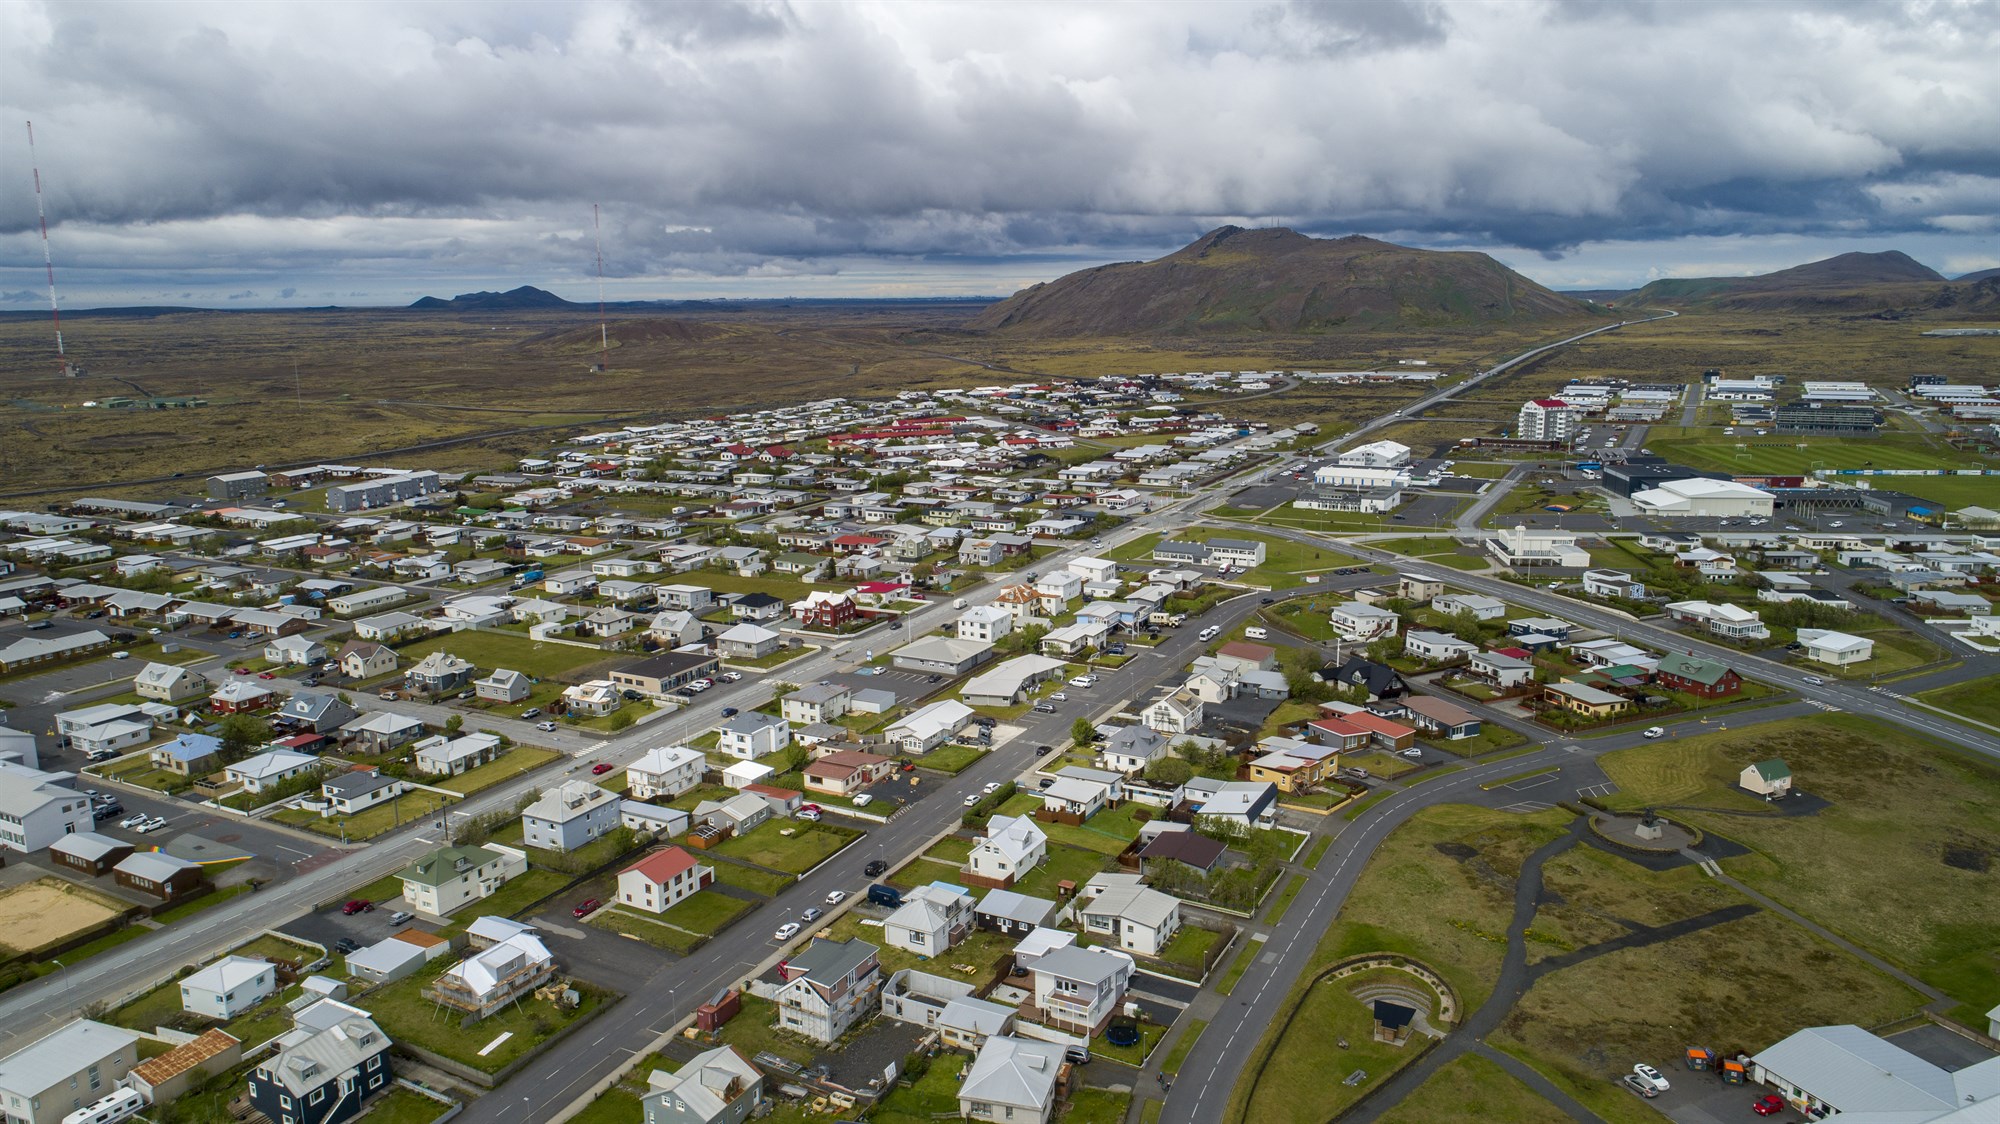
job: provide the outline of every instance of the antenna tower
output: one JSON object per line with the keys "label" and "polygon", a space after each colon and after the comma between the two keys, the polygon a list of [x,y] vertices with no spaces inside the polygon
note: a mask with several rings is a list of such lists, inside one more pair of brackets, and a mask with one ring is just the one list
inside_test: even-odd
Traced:
{"label": "antenna tower", "polygon": [[55,284],[42,189],[31,120],[26,125],[30,150],[38,217],[43,245],[50,301],[60,370],[63,375],[74,377],[76,372],[67,359],[60,326],[60,315]]}
{"label": "antenna tower", "polygon": [[608,323],[606,317],[604,291],[604,272],[601,243],[601,228],[599,216],[599,205],[593,203],[593,230],[596,253],[597,275],[600,318],[601,352],[598,368],[600,372],[608,371]]}

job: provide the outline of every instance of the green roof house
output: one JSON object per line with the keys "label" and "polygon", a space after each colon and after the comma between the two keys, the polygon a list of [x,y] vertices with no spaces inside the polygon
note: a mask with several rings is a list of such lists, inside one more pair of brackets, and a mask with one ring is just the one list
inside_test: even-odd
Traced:
{"label": "green roof house", "polygon": [[1779,799],[1789,794],[1793,785],[1793,775],[1786,763],[1778,759],[1771,759],[1750,764],[1743,769],[1739,779],[1740,786],[1746,790],[1769,799]]}

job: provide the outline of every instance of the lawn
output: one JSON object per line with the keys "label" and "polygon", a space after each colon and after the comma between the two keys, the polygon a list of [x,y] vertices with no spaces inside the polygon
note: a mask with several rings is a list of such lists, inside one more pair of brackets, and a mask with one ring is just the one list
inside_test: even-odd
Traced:
{"label": "lawn", "polygon": [[1443,1120],[1480,1120],[1503,1124],[1566,1124],[1571,1118],[1488,1058],[1466,1053],[1441,1067],[1410,1094],[1377,1119],[1383,1124],[1429,1124]]}
{"label": "lawn", "polygon": [[492,895],[457,911],[451,923],[441,934],[448,937],[480,916],[514,917],[565,886],[569,880],[567,876],[555,872],[532,868],[508,882]]}
{"label": "lawn", "polygon": [[[1372,983],[1406,983],[1409,976],[1385,970],[1322,982],[1311,989],[1263,1070],[1246,1069],[1230,1102],[1233,1111],[1241,1100],[1243,1112],[1230,1111],[1225,1118],[1257,1121],[1261,1124],[1321,1124],[1341,1112],[1415,1056],[1416,1050],[1373,1041],[1371,1008],[1353,995],[1353,989]],[[1343,1080],[1356,1071],[1366,1071],[1366,1079],[1349,1086]],[[1253,1083],[1246,1093],[1244,1081]]]}
{"label": "lawn", "polygon": [[1138,1043],[1128,1046],[1117,1046],[1112,1044],[1101,1034],[1093,1037],[1089,1048],[1093,1055],[1135,1067],[1143,1066],[1146,1058],[1164,1037],[1167,1027],[1147,1020],[1139,1024],[1141,1038]]}
{"label": "lawn", "polygon": [[631,937],[678,955],[691,953],[708,939],[708,935],[690,932],[664,924],[643,913],[626,911],[621,908],[607,908],[599,911],[590,918],[591,924]]}
{"label": "lawn", "polygon": [[1427,736],[1422,739],[1427,746],[1461,757],[1474,757],[1527,744],[1529,738],[1509,728],[1488,720],[1482,722],[1480,734],[1468,738],[1454,739]]}
{"label": "lawn", "polygon": [[1096,874],[1112,868],[1114,864],[1110,855],[1097,850],[1085,850],[1058,844],[1052,838],[1045,862],[1016,883],[1012,888],[1015,892],[1031,896],[1058,899],[1058,882],[1070,881],[1079,886]]}
{"label": "lawn", "polygon": [[183,1013],[179,981],[177,977],[109,1012],[105,1019],[112,1024],[151,1033],[159,1026],[184,1026],[202,1029],[213,1026],[223,1029],[243,1042],[246,1048],[260,1044],[289,1029],[293,1020],[285,1002],[299,994],[297,986],[282,989],[259,1004],[226,1021],[216,1022]]}
{"label": "lawn", "polygon": [[744,835],[732,837],[712,850],[717,854],[735,858],[771,869],[802,875],[862,835],[863,831],[823,822],[815,824],[785,820],[773,820]]}
{"label": "lawn", "polygon": [[1961,1002],[1953,1017],[1972,1021],[2000,1000],[2000,910],[1964,908],[1965,903],[1993,902],[1991,839],[2000,838],[2000,772],[1898,727],[1845,715],[1828,714],[1649,744],[1604,755],[1599,761],[1621,790],[1608,799],[1617,807],[1680,805],[1768,813],[1765,803],[1731,787],[1743,766],[1775,756],[1792,765],[1799,790],[1829,800],[1832,806],[1810,817],[1682,811],[1688,820],[1752,849],[1752,855],[1722,861],[1733,874],[1788,906],[1900,965]]}
{"label": "lawn", "polygon": [[628,662],[631,655],[561,643],[536,641],[509,633],[473,630],[445,634],[421,640],[399,649],[399,656],[405,666],[415,663],[434,651],[442,650],[472,662],[483,671],[502,669],[518,671],[537,679],[548,680],[561,678],[576,682],[589,677],[579,672],[595,665]]}
{"label": "lawn", "polygon": [[562,756],[558,751],[518,745],[490,763],[476,767],[466,772],[439,782],[437,786],[467,795],[520,776]]}
{"label": "lawn", "polygon": [[412,1090],[399,1086],[394,1086],[371,1102],[365,1119],[368,1124],[430,1124],[451,1108]]}
{"label": "lawn", "polygon": [[1916,697],[1961,717],[2000,727],[2000,676],[1988,676],[1919,693]]}
{"label": "lawn", "polygon": [[947,1054],[937,1058],[915,1082],[894,1089],[879,1102],[869,1117],[876,1124],[929,1124],[943,1116],[957,1117],[959,1106],[957,1096],[960,1085],[958,1071],[960,1059],[957,1055]]}
{"label": "lawn", "polygon": [[1064,1124],[1121,1124],[1126,1119],[1132,1097],[1130,1093],[1096,1088],[1083,1088],[1075,1091],[1071,1096],[1067,1112],[1061,1118]]}
{"label": "lawn", "polygon": [[1311,869],[1316,869],[1318,863],[1333,841],[1333,836],[1320,836],[1312,845],[1304,861],[1304,865]]}
{"label": "lawn", "polygon": [[1263,947],[1265,942],[1255,940],[1246,933],[1243,944],[1225,972],[1215,984],[1216,990],[1223,995],[1229,995],[1245,973]]}
{"label": "lawn", "polygon": [[730,862],[718,861],[714,865],[718,882],[730,885],[769,897],[775,896],[796,880],[792,876],[753,868]]}
{"label": "lawn", "polygon": [[920,768],[944,772],[956,775],[988,754],[989,750],[974,746],[950,744],[939,747],[915,759]]}
{"label": "lawn", "polygon": [[774,1002],[745,993],[741,995],[741,1010],[717,1033],[718,1045],[734,1045],[747,1057],[754,1057],[759,1052],[767,1052],[806,1065],[812,1063],[819,1047],[805,1038],[781,1032],[774,1024],[776,1011]]}
{"label": "lawn", "polygon": [[732,657],[722,661],[729,666],[768,670],[817,652],[818,648],[810,646],[780,648],[762,657],[751,658],[743,657]]}
{"label": "lawn", "polygon": [[[605,1003],[606,993],[572,980],[583,1000],[575,1011],[562,1011],[552,1004],[527,997],[464,1029],[459,1024],[459,1017],[421,996],[422,990],[448,966],[442,959],[414,975],[366,993],[359,1001],[374,1014],[375,1021],[393,1040],[417,1045],[485,1073],[493,1073],[526,1055]],[[483,1056],[479,1052],[501,1034],[511,1032],[511,1036]]]}
{"label": "lawn", "polygon": [[624,1088],[614,1086],[601,1094],[581,1111],[568,1118],[569,1124],[635,1124],[644,1118],[640,1095]]}
{"label": "lawn", "polygon": [[709,890],[702,890],[671,907],[658,916],[661,921],[692,932],[713,935],[750,908],[752,903]]}
{"label": "lawn", "polygon": [[1176,1043],[1161,1064],[1161,1070],[1168,1074],[1176,1074],[1189,1055],[1208,1024],[1206,1020],[1192,1019],[1185,1025]]}
{"label": "lawn", "polygon": [[1098,812],[1080,825],[1038,822],[1037,826],[1047,835],[1050,841],[1099,852],[1108,856],[1116,856],[1137,839],[1141,825],[1140,813],[1152,814],[1154,809],[1134,802],[1128,802],[1117,807]]}
{"label": "lawn", "polygon": [[369,839],[394,830],[405,824],[430,817],[453,802],[450,798],[428,791],[412,791],[396,797],[388,802],[351,816],[321,817],[318,813],[301,809],[286,809],[272,814],[271,819],[332,837],[352,841]]}
{"label": "lawn", "polygon": [[1192,980],[1200,980],[1206,957],[1224,937],[1223,932],[1191,925],[1184,925],[1180,930],[1159,953],[1157,959],[1174,970],[1170,973]]}

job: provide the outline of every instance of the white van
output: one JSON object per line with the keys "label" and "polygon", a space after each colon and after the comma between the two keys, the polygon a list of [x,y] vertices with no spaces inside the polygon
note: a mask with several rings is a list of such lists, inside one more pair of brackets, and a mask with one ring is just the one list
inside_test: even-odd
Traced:
{"label": "white van", "polygon": [[1268,630],[1262,627],[1257,627],[1253,626],[1245,629],[1244,635],[1247,639],[1258,640],[1263,640],[1268,638]]}
{"label": "white van", "polygon": [[1199,634],[1199,639],[1204,642],[1214,639],[1219,635],[1219,629],[1215,626],[1210,626],[1201,630]]}
{"label": "white van", "polygon": [[964,598],[956,598],[953,603],[954,610],[963,610],[967,608],[967,600]]}

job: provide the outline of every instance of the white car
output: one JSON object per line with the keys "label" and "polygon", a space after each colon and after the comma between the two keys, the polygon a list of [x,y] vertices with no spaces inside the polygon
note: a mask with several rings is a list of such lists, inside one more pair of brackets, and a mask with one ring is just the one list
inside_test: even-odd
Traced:
{"label": "white car", "polygon": [[1002,787],[1000,782],[989,782],[983,788],[982,792],[985,794],[991,794],[998,791]]}
{"label": "white car", "polygon": [[553,722],[545,721],[537,724],[535,728],[539,731],[544,732],[552,732],[556,730],[558,726]]}
{"label": "white car", "polygon": [[826,905],[831,906],[837,905],[846,898],[847,892],[839,890],[835,890],[826,895],[824,900]]}
{"label": "white car", "polygon": [[1805,683],[1813,685],[1824,685],[1824,680],[1816,676],[1805,676],[1803,680]]}
{"label": "white car", "polygon": [[1670,1087],[1668,1080],[1655,1068],[1644,1063],[1638,1063],[1633,1068],[1633,1073],[1642,1081],[1657,1091],[1666,1092]]}
{"label": "white car", "polygon": [[1065,692],[1059,691],[1048,696],[1048,700],[1052,702],[1064,702],[1068,701],[1068,697]]}
{"label": "white car", "polygon": [[1643,736],[1648,739],[1655,739],[1665,735],[1665,730],[1659,726],[1648,727],[1643,733]]}
{"label": "white car", "polygon": [[131,655],[129,651],[120,650],[111,653],[111,658],[115,660],[124,660],[129,659]]}
{"label": "white car", "polygon": [[793,938],[800,931],[801,925],[795,922],[788,922],[777,929],[774,934],[774,939],[781,942]]}
{"label": "white car", "polygon": [[1402,755],[1409,758],[1421,758],[1423,752],[1421,748],[1415,747],[1400,752]]}
{"label": "white car", "polygon": [[812,809],[802,809],[794,814],[798,820],[809,822],[820,822],[822,818],[822,812]]}
{"label": "white car", "polygon": [[1070,680],[1070,685],[1086,688],[1093,687],[1099,681],[1097,676],[1093,674],[1087,674],[1075,677]]}
{"label": "white car", "polygon": [[144,813],[138,813],[120,822],[119,827],[129,830],[136,829],[147,821],[149,817]]}
{"label": "white car", "polygon": [[966,807],[972,807],[978,804],[981,799],[981,794],[967,794],[962,803]]}

